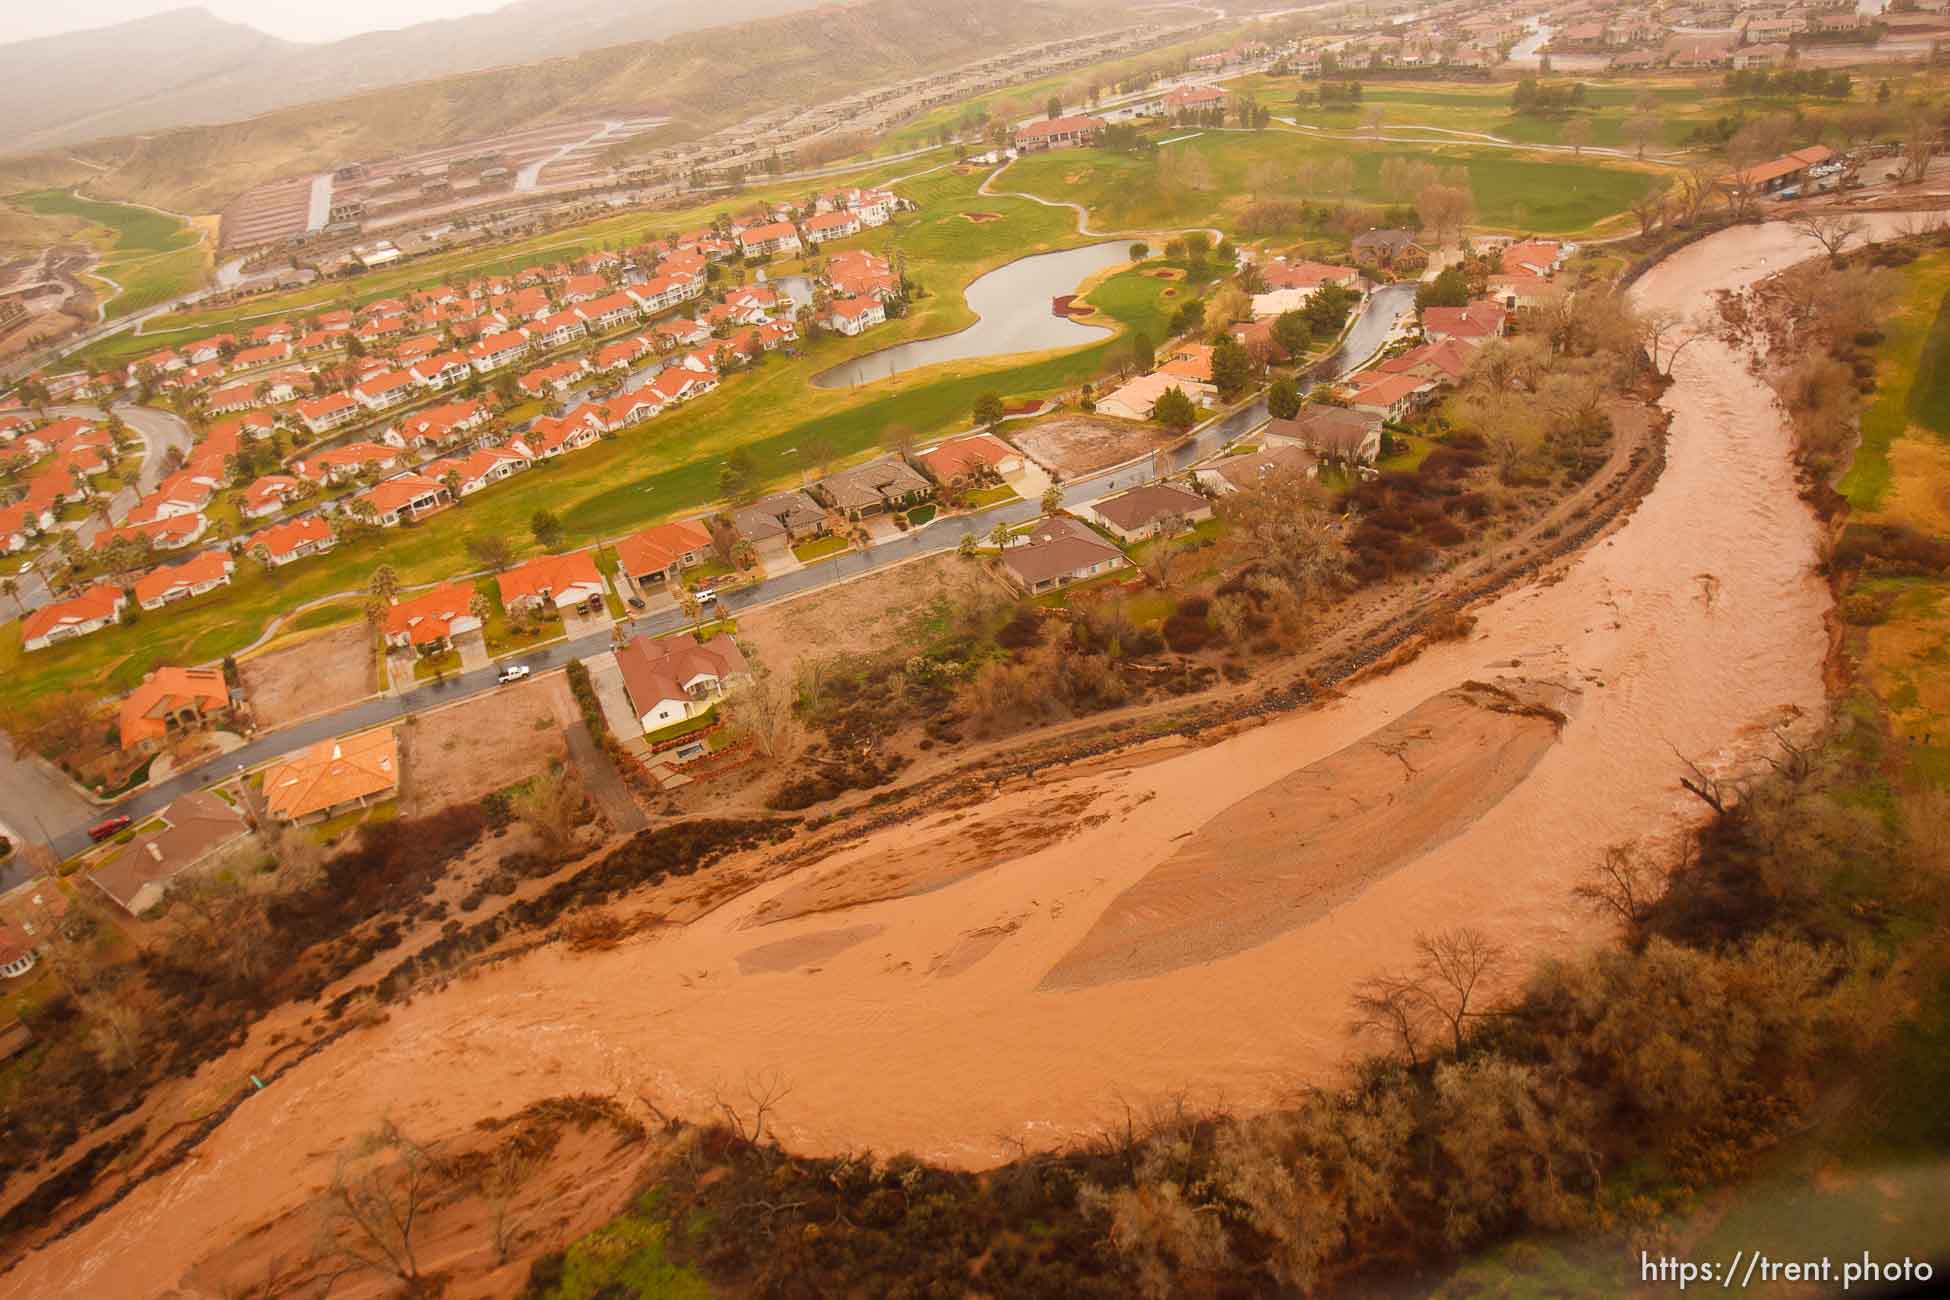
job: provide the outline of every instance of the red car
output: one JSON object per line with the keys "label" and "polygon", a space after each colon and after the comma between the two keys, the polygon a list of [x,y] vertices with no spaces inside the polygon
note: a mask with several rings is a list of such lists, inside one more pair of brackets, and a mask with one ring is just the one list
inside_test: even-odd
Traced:
{"label": "red car", "polygon": [[99,842],[129,827],[132,823],[132,818],[127,815],[119,815],[105,820],[89,828],[88,833],[92,841]]}

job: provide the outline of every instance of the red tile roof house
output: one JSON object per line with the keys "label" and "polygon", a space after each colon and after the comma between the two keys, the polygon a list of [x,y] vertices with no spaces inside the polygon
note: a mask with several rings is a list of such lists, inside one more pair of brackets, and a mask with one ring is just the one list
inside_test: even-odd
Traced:
{"label": "red tile roof house", "polygon": [[176,601],[191,598],[230,584],[235,565],[228,553],[220,550],[207,550],[180,564],[156,569],[135,582],[133,590],[138,604],[145,610],[156,610]]}
{"label": "red tile roof house", "polygon": [[601,405],[607,426],[612,431],[639,424],[661,412],[664,403],[653,393],[646,388],[631,392],[623,393],[609,399]]}
{"label": "red tile roof house", "polygon": [[298,474],[314,482],[337,484],[349,481],[365,470],[381,472],[397,467],[400,459],[400,449],[390,446],[371,442],[361,441],[314,453],[293,462],[292,467]]}
{"label": "red tile roof house", "polygon": [[538,345],[547,348],[561,347],[587,335],[587,323],[573,310],[566,310],[545,317],[535,323],[532,333]]}
{"label": "red tile roof house", "polygon": [[779,221],[750,228],[739,233],[738,238],[743,255],[748,258],[772,255],[796,256],[804,250],[797,228],[788,221]]}
{"label": "red tile roof house", "polygon": [[822,323],[836,332],[848,336],[856,336],[886,320],[885,307],[880,299],[869,296],[857,298],[834,298],[829,305],[827,315]]}
{"label": "red tile roof house", "polygon": [[627,294],[614,293],[579,305],[573,309],[593,332],[607,333],[637,321],[641,315],[638,306]]}
{"label": "red tile roof house", "polygon": [[646,313],[667,309],[702,295],[705,285],[704,279],[668,274],[658,274],[639,284],[627,287],[624,291]]}
{"label": "red tile roof house", "polygon": [[115,622],[128,600],[123,590],[103,581],[72,598],[43,606],[28,613],[20,622],[24,650],[31,651],[43,649],[55,643],[91,634]]}
{"label": "red tile roof house", "polygon": [[527,372],[519,378],[518,387],[526,396],[537,397],[549,392],[559,397],[587,372],[581,360],[565,360]]}
{"label": "red tile roof house", "polygon": [[703,562],[713,543],[709,533],[695,523],[673,522],[649,527],[614,544],[621,572],[640,590],[673,579],[681,570],[694,567]]}
{"label": "red tile roof house", "polygon": [[335,537],[327,521],[322,517],[314,515],[265,529],[249,537],[244,544],[245,553],[252,556],[262,547],[273,566],[279,567],[310,555],[328,552],[335,544]]}
{"label": "red tile roof house", "polygon": [[466,497],[532,466],[528,457],[510,448],[495,447],[475,451],[463,458],[445,458],[431,462],[421,468],[425,476],[445,482],[450,471],[457,477],[459,496]]}
{"label": "red tile roof house", "polygon": [[24,549],[34,537],[54,526],[56,518],[54,511],[36,508],[25,501],[6,506],[0,506],[0,553],[14,553]]}
{"label": "red tile roof house", "polygon": [[1171,523],[1173,531],[1210,519],[1213,513],[1211,503],[1199,493],[1169,483],[1151,483],[1096,502],[1090,510],[1101,524],[1125,543],[1135,542],[1154,536]]}
{"label": "red tile roof house", "polygon": [[1006,578],[1026,595],[1050,591],[1114,571],[1128,563],[1121,550],[1100,538],[1086,526],[1071,520],[1052,520],[1043,539],[1004,548],[1000,559]]}
{"label": "red tile roof house", "polygon": [[200,513],[167,517],[149,522],[99,530],[91,546],[92,551],[105,552],[115,541],[125,539],[147,539],[156,550],[180,549],[198,540],[208,527],[208,518]]}
{"label": "red tile roof house", "polygon": [[515,363],[527,354],[530,344],[527,336],[519,332],[502,332],[483,337],[468,349],[470,363],[476,372],[483,375]]}
{"label": "red tile roof house", "polygon": [[510,447],[528,456],[531,461],[549,460],[566,453],[586,448],[598,442],[599,432],[586,422],[543,417],[536,420],[529,431],[509,443]]}
{"label": "red tile roof house", "polygon": [[598,570],[591,552],[580,551],[561,555],[539,557],[498,575],[497,582],[503,605],[509,612],[532,611],[547,602],[560,611],[593,602],[600,605],[609,585]]}
{"label": "red tile roof house", "polygon": [[350,396],[340,393],[314,399],[301,400],[297,405],[298,416],[313,435],[318,436],[346,426],[358,420],[364,413],[364,408]]}
{"label": "red tile roof house", "polygon": [[170,882],[181,874],[209,861],[220,851],[249,834],[249,826],[237,809],[210,793],[192,793],[179,798],[159,815],[163,827],[135,838],[110,861],[90,875],[95,885],[132,917],[149,911],[161,902]]}
{"label": "red tile roof house", "polygon": [[400,648],[411,648],[420,653],[437,653],[446,649],[453,637],[480,630],[483,623],[469,611],[476,592],[472,585],[464,582],[447,583],[418,596],[396,603],[386,611],[384,633],[387,644]]}
{"label": "red tile roof house", "polygon": [[230,363],[230,369],[235,371],[282,363],[291,360],[294,351],[288,343],[281,341],[244,349],[236,353]]}
{"label": "red tile roof house", "polygon": [[1414,375],[1400,374],[1380,374],[1353,388],[1349,395],[1349,405],[1352,410],[1396,422],[1406,419],[1434,396],[1437,386],[1434,382]]}
{"label": "red tile roof house", "polygon": [[389,442],[396,440],[407,446],[434,448],[445,448],[463,440],[464,436],[488,422],[492,416],[486,404],[477,400],[466,400],[427,408],[403,417],[384,437]]}
{"label": "red tile roof house", "polygon": [[646,391],[666,406],[688,401],[714,390],[718,385],[718,377],[715,371],[695,372],[681,365],[666,368],[640,391]]}
{"label": "red tile roof house", "polygon": [[1432,343],[1440,343],[1449,339],[1459,339],[1467,343],[1477,343],[1504,335],[1508,329],[1510,313],[1499,305],[1487,300],[1477,300],[1462,308],[1429,307],[1422,312],[1422,326],[1425,337]]}
{"label": "red tile roof house", "polygon": [[1023,455],[1012,446],[987,433],[978,433],[944,442],[915,456],[925,470],[941,485],[964,485],[996,479],[1022,470],[1025,465]]}
{"label": "red tile roof house", "polygon": [[1165,95],[1164,104],[1166,111],[1173,114],[1187,110],[1208,110],[1224,106],[1228,98],[1227,93],[1216,87],[1207,86],[1176,87]]}
{"label": "red tile roof house", "polygon": [[1069,147],[1082,147],[1090,145],[1106,124],[1103,118],[1085,115],[1073,115],[1042,120],[1016,130],[1014,140],[1016,149],[1026,152]]}
{"label": "red tile roof house", "polygon": [[808,218],[803,224],[806,237],[814,242],[822,242],[827,240],[848,237],[859,234],[862,228],[859,218],[851,212],[831,212]]}
{"label": "red tile roof house", "polygon": [[361,511],[353,508],[361,503],[371,508],[371,520],[381,527],[393,527],[404,521],[415,522],[452,504],[452,499],[443,483],[419,473],[408,472],[383,481],[352,498],[348,508],[357,518]]}
{"label": "red tile roof house", "polygon": [[466,358],[458,352],[446,352],[415,363],[408,372],[415,384],[424,389],[436,391],[466,382],[475,373]]}
{"label": "red tile roof house", "polygon": [[352,391],[353,399],[369,410],[376,411],[389,409],[406,401],[413,396],[417,386],[412,375],[405,371],[387,371],[355,385]]}
{"label": "red tile roof house", "polygon": [[1476,359],[1477,346],[1458,339],[1449,339],[1440,343],[1419,346],[1380,363],[1376,368],[1379,372],[1395,374],[1412,374],[1441,383],[1459,382]]}
{"label": "red tile roof house", "polygon": [[221,669],[192,669],[164,666],[147,673],[141,683],[120,703],[118,730],[123,751],[157,747],[175,733],[199,729],[208,713],[227,712],[230,702],[228,687]]}
{"label": "red tile roof house", "polygon": [[649,337],[639,334],[603,346],[596,354],[593,369],[600,373],[625,372],[645,359],[655,355],[656,347]]}
{"label": "red tile roof house", "polygon": [[263,404],[263,399],[258,396],[256,382],[245,382],[224,387],[211,392],[204,401],[206,411],[219,414],[227,414],[245,411]]}
{"label": "red tile roof house", "polygon": [[701,644],[687,633],[660,639],[637,636],[615,653],[630,703],[646,733],[704,713],[725,690],[748,672],[746,660],[730,635],[720,634]]}

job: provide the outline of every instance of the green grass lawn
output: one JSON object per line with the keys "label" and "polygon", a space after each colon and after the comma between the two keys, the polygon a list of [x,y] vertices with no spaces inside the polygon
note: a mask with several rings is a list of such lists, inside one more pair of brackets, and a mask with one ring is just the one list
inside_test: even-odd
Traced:
{"label": "green grass lawn", "polygon": [[[903,425],[922,435],[965,427],[976,398],[990,389],[1015,397],[1046,394],[1095,377],[1118,336],[1073,351],[995,362],[963,362],[917,370],[855,389],[815,390],[809,377],[847,356],[964,326],[973,319],[958,289],[976,275],[1024,253],[1079,244],[1067,214],[1025,201],[975,196],[980,177],[944,173],[914,187],[927,209],[873,233],[872,245],[906,252],[911,276],[932,290],[905,318],[855,340],[829,340],[740,375],[701,401],[512,479],[422,523],[393,529],[280,569],[272,580],[252,564],[239,564],[231,587],[116,628],[27,656],[14,632],[0,637],[0,708],[16,706],[38,692],[76,688],[126,692],[159,663],[192,664],[217,659],[252,642],[276,613],[326,596],[360,593],[375,566],[390,564],[408,585],[431,583],[475,567],[464,546],[469,535],[491,532],[509,538],[519,558],[541,553],[527,526],[533,511],[545,504],[565,522],[564,549],[583,546],[714,502],[724,456],[745,447],[768,483],[793,480],[800,469],[790,450],[824,437],[844,459],[875,450],[892,426]],[[1087,296],[1112,322],[1162,337],[1175,301],[1162,296],[1170,282],[1129,273],[1111,277]],[[998,211],[1005,219],[977,225],[959,219],[960,210]]]}
{"label": "green grass lawn", "polygon": [[841,554],[851,548],[850,542],[844,537],[836,535],[830,535],[795,545],[792,549],[795,556],[802,564],[813,562]]}
{"label": "green grass lawn", "polygon": [[1950,252],[1939,251],[1920,258],[1903,269],[1904,291],[1883,321],[1884,339],[1876,348],[1878,393],[1861,419],[1861,441],[1852,464],[1838,488],[1857,510],[1874,510],[1880,505],[1891,484],[1890,447],[1914,422],[1941,435],[1950,437]]}
{"label": "green grass lawn", "polygon": [[[1574,119],[1589,123],[1591,146],[1632,149],[1636,142],[1627,138],[1626,124],[1642,98],[1650,101],[1659,126],[1648,148],[1656,153],[1683,147],[1696,130],[1723,116],[1760,117],[1779,112],[1800,114],[1817,124],[1847,108],[1849,102],[1812,97],[1728,96],[1721,76],[1661,75],[1585,82],[1584,107],[1565,115],[1515,114],[1510,105],[1516,82],[1371,82],[1364,84],[1361,104],[1351,108],[1296,107],[1294,79],[1257,76],[1230,81],[1227,87],[1251,92],[1277,115],[1329,131],[1363,130],[1370,113],[1379,110],[1386,125],[1397,128],[1420,126],[1452,131],[1482,133],[1525,144],[1564,144],[1565,126]],[[1873,93],[1873,81],[1859,78],[1853,99],[1859,105]],[[1567,73],[1544,81],[1567,82],[1577,78]]]}
{"label": "green grass lawn", "polygon": [[76,216],[94,224],[88,235],[102,253],[95,279],[112,281],[120,290],[105,284],[101,287],[110,319],[137,311],[194,289],[204,282],[209,258],[197,231],[179,219],[141,207],[91,199],[63,190],[46,190],[14,196],[8,202],[42,215]]}
{"label": "green grass lawn", "polygon": [[1014,488],[1006,484],[1000,484],[969,492],[966,498],[967,508],[977,510],[1016,499],[1018,495]]}
{"label": "green grass lawn", "polygon": [[[1085,205],[1096,229],[1130,231],[1182,228],[1215,223],[1224,228],[1257,197],[1326,199],[1333,196],[1310,191],[1309,180],[1322,160],[1337,155],[1351,155],[1354,167],[1352,198],[1378,204],[1392,198],[1380,188],[1380,167],[1390,157],[1465,169],[1475,197],[1478,221],[1486,227],[1544,233],[1580,233],[1626,211],[1654,180],[1652,174],[1631,164],[1467,146],[1418,146],[1321,141],[1284,128],[1254,133],[1205,133],[1172,148],[1197,152],[1211,177],[1211,189],[1160,187],[1158,158],[1085,150],[1056,151],[1022,158],[1003,175],[999,188]],[[1266,183],[1262,193],[1254,195],[1255,181]]]}

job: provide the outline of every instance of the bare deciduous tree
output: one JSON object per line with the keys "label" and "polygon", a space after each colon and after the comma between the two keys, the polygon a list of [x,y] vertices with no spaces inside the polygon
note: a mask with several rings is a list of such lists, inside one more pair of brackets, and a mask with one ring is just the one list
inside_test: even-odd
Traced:
{"label": "bare deciduous tree", "polygon": [[1573,887],[1573,896],[1600,914],[1612,917],[1631,935],[1636,935],[1650,913],[1652,907],[1664,893],[1673,868],[1631,842],[1607,847],[1587,877]]}
{"label": "bare deciduous tree", "polygon": [[728,1127],[742,1143],[755,1147],[763,1145],[766,1139],[767,1125],[777,1107],[793,1090],[781,1071],[748,1073],[739,1089],[739,1096],[731,1096],[723,1086],[713,1090],[713,1102]]}
{"label": "bare deciduous tree", "polygon": [[1421,1046],[1433,1033],[1447,1031],[1454,1052],[1460,1057],[1468,1024],[1485,1013],[1481,1006],[1484,986],[1504,959],[1503,949],[1474,928],[1458,928],[1415,937],[1416,962],[1407,972],[1383,972],[1356,985],[1350,1031],[1357,1034],[1375,1033],[1393,1041],[1414,1066],[1421,1061]]}
{"label": "bare deciduous tree", "polygon": [[1846,247],[1864,234],[1866,225],[1859,216],[1849,213],[1829,211],[1806,211],[1790,216],[1789,224],[1821,245],[1832,261],[1839,263]]}
{"label": "bare deciduous tree", "polygon": [[325,1217],[321,1230],[319,1254],[413,1283],[420,1279],[415,1237],[445,1178],[436,1156],[388,1120],[340,1157],[325,1199]]}

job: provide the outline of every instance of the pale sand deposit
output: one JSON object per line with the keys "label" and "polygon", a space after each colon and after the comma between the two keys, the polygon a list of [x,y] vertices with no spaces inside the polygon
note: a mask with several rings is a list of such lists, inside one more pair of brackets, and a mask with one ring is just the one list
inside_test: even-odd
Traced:
{"label": "pale sand deposit", "polygon": [[[1215,744],[1121,770],[1102,763],[1071,779],[1055,772],[866,838],[818,863],[819,888],[776,878],[704,917],[586,956],[551,947],[420,998],[293,1071],[222,1126],[185,1166],[140,1188],[115,1210],[24,1261],[0,1282],[0,1297],[161,1295],[204,1255],[301,1200],[329,1177],[333,1151],[384,1116],[432,1137],[544,1097],[583,1091],[637,1095],[695,1116],[711,1113],[713,1094],[750,1075],[778,1070],[793,1088],[775,1115],[780,1138],[795,1149],[903,1151],[977,1167],[1068,1136],[1176,1091],[1245,1109],[1271,1102],[1296,1081],[1330,1078],[1345,1057],[1348,992],[1363,977],[1409,960],[1415,934],[1467,922],[1529,959],[1573,950],[1597,932],[1566,894],[1606,844],[1681,827],[1700,810],[1677,786],[1677,751],[1712,767],[1747,763],[1768,744],[1769,724],[1821,708],[1826,592],[1812,574],[1817,527],[1797,494],[1786,435],[1766,389],[1724,348],[1700,342],[1679,361],[1668,468],[1650,496],[1616,533],[1538,582],[1487,603],[1469,640],[1438,645],[1327,705]],[[1210,916],[1179,856],[1191,843],[1221,862],[1228,809],[1329,759],[1469,680],[1559,681],[1581,698],[1554,742],[1528,723],[1485,749],[1481,781],[1515,786],[1490,806],[1459,768],[1430,783],[1412,833],[1376,818],[1398,864],[1342,863],[1365,887],[1305,901],[1284,932],[1157,974],[1103,967],[1089,986],[1043,992],[1052,971],[1166,879],[1188,886],[1185,927],[1151,921],[1186,961]],[[1686,310],[1817,250],[1803,237],[1773,225],[1733,229],[1689,247],[1639,282],[1636,298]],[[975,819],[1027,835],[1018,856],[950,864],[944,884],[920,870]],[[1254,880],[1225,875],[1236,911],[1293,904],[1293,883],[1268,870]],[[1089,797],[1075,827],[1039,827],[1039,808]],[[866,873],[907,862],[848,904],[841,869]],[[879,927],[840,948],[832,933]],[[1295,870],[1319,867],[1295,844]],[[759,970],[740,967],[763,944]]]}

